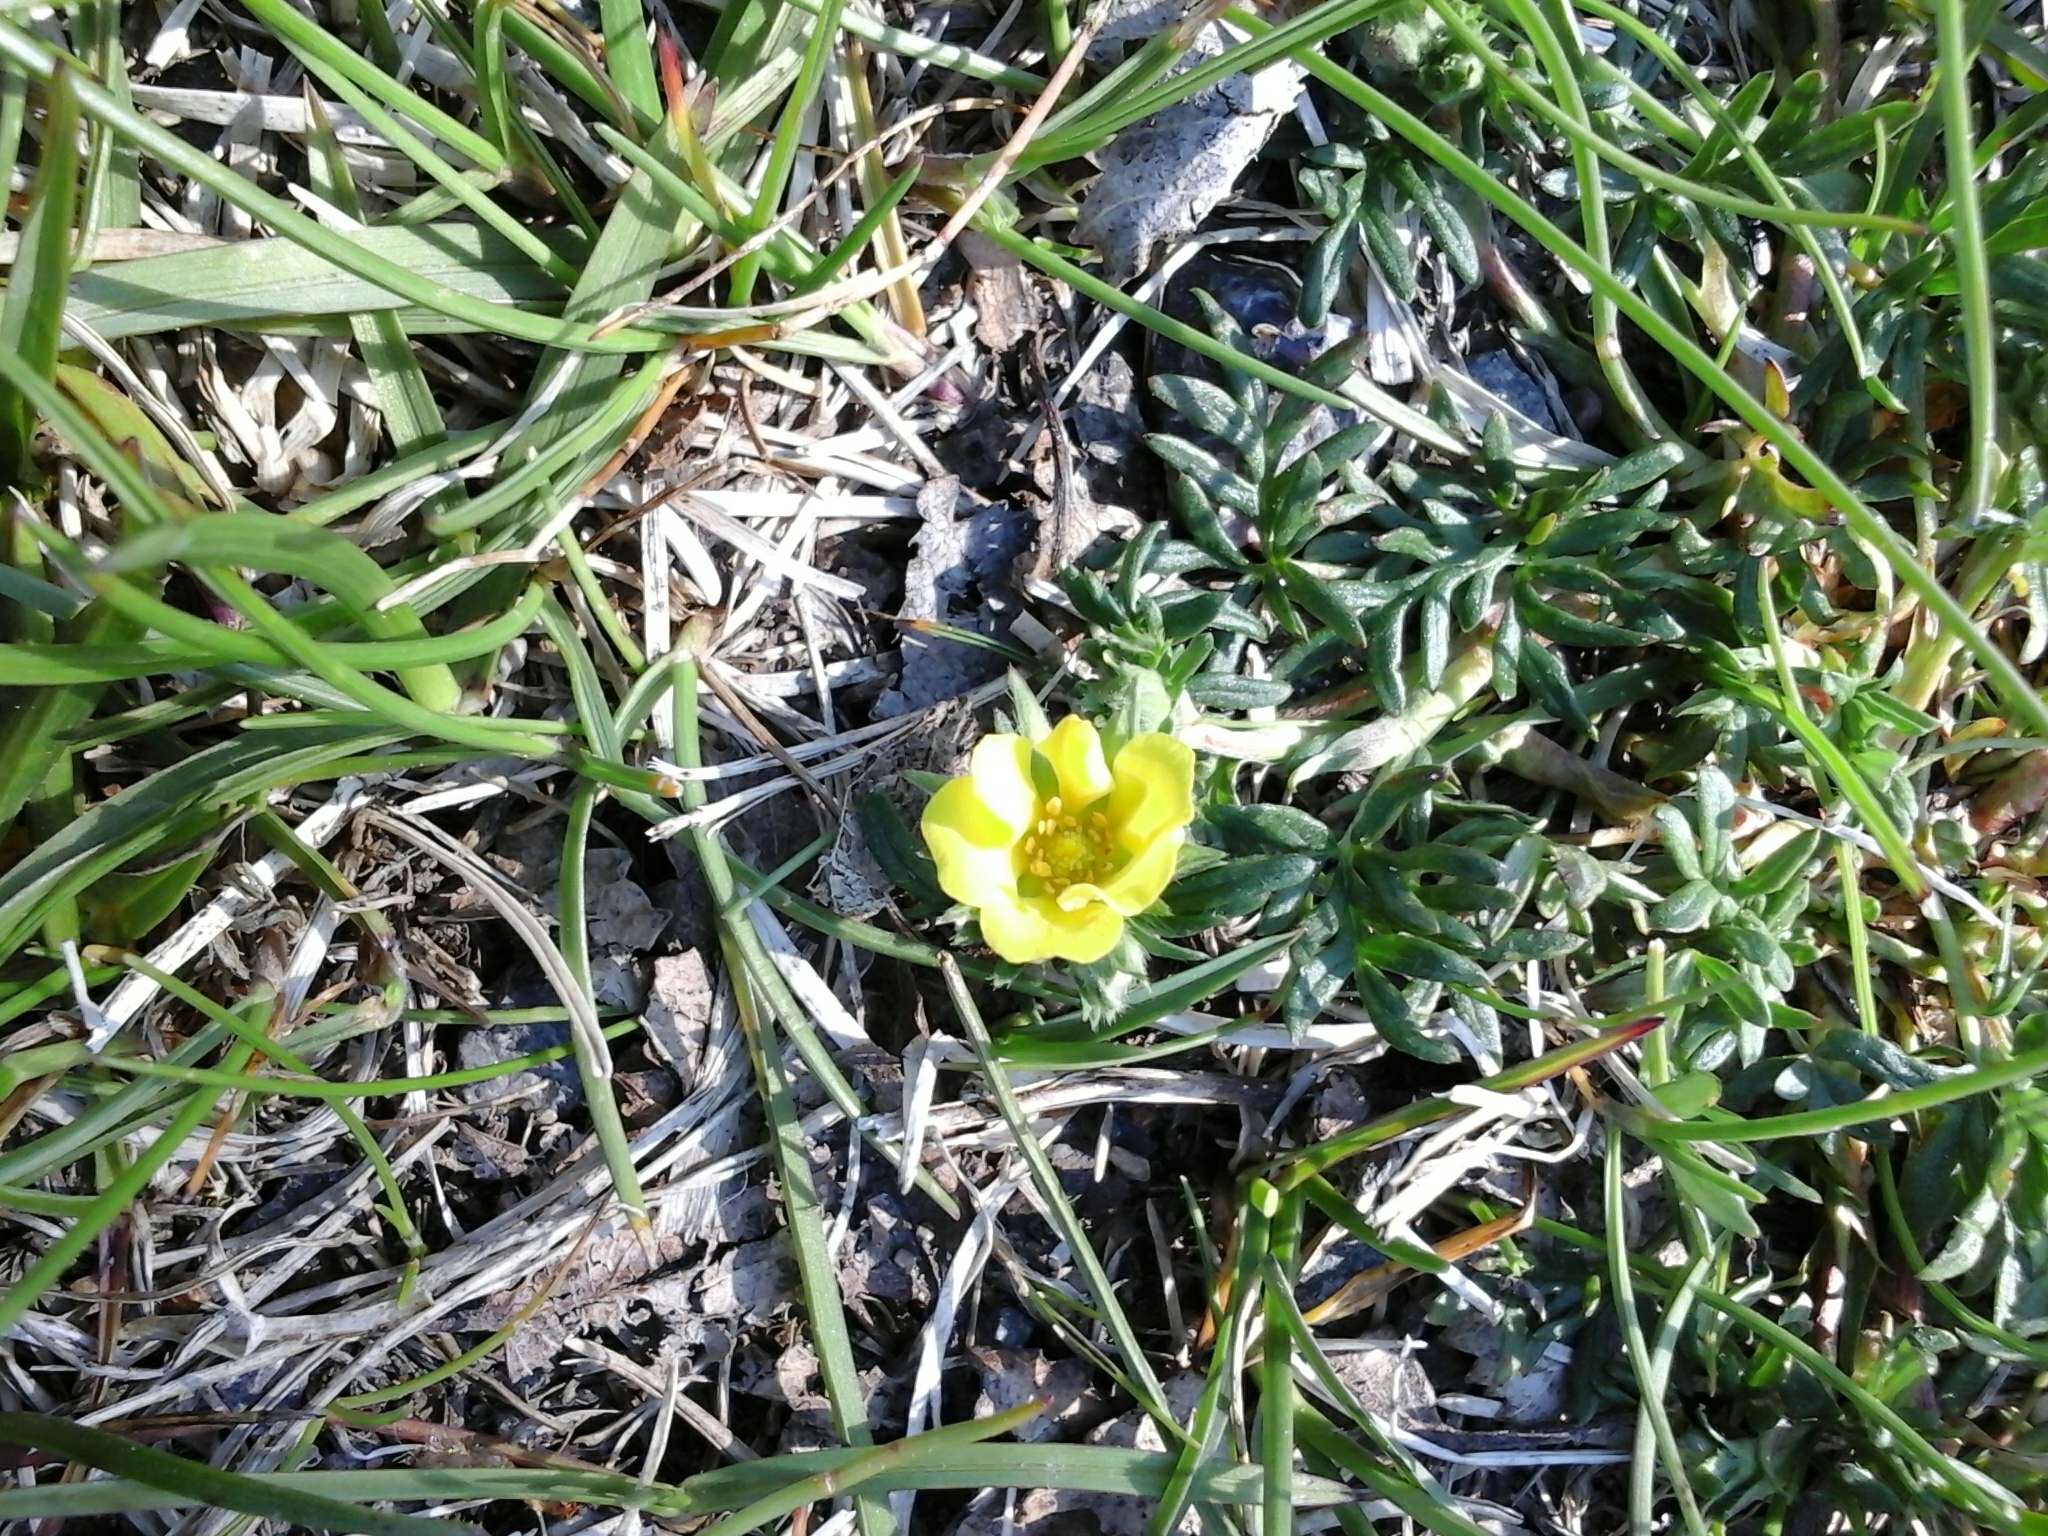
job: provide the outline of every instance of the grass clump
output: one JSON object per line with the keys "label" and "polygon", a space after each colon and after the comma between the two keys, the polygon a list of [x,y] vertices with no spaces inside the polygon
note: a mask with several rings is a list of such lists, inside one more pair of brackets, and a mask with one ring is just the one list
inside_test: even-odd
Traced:
{"label": "grass clump", "polygon": [[[2039,1530],[2048,1297],[2040,864],[2048,780],[2039,379],[2044,330],[2039,20],[1959,4],[1790,15],[1529,0],[1327,0],[1290,13],[1047,6],[1004,20],[806,0],[658,7],[240,5],[164,15],[93,1],[0,15],[0,161],[12,169],[0,314],[0,687],[0,1272],[2,1519],[122,1518],[140,1529],[520,1529],[569,1505],[676,1529],[1366,1529]],[[976,737],[1101,734],[1102,766],[1040,752],[1063,791],[1147,740],[1196,765],[1152,836],[1141,794],[1050,880],[1051,784],[989,782],[945,820],[985,913],[1013,896],[1053,926],[1107,890],[1114,940],[1027,964],[946,895],[917,828]],[[1146,260],[1073,243],[1112,195],[1189,211]],[[1168,883],[1114,880],[1151,849]]]}

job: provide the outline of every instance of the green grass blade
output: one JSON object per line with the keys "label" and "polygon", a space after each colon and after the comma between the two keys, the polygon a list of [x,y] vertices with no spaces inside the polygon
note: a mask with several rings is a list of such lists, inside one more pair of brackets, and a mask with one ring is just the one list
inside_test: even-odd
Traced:
{"label": "green grass blade", "polygon": [[[282,334],[347,334],[351,317],[373,311],[393,311],[411,334],[477,330],[475,321],[458,322],[439,312],[406,305],[398,295],[331,262],[319,250],[279,238],[259,238],[95,267],[72,278],[70,314],[108,341],[200,326]],[[565,290],[502,237],[471,224],[447,223],[412,227],[377,226],[354,232],[348,238],[357,248],[488,305],[542,313],[559,310]],[[356,481],[329,496],[362,494]]]}
{"label": "green grass blade", "polygon": [[[818,98],[827,62],[838,39],[838,19],[844,0],[824,0],[819,14],[811,21],[797,80],[781,111],[765,168],[761,174],[749,221],[751,234],[767,228],[780,208],[798,152],[803,124]],[[731,301],[736,307],[749,304],[760,257],[756,252],[735,265],[730,282]]]}
{"label": "green grass blade", "polygon": [[[812,1341],[836,1436],[852,1447],[870,1446],[873,1439],[858,1368],[853,1356],[837,1268],[825,1230],[824,1214],[813,1183],[808,1152],[780,1060],[778,1040],[758,1009],[749,970],[728,936],[734,924],[729,918],[721,923],[722,947],[750,1060],[761,1096]],[[871,1494],[861,1494],[855,1502],[858,1524],[872,1536],[894,1529],[887,1507]],[[750,1518],[732,1529],[748,1530],[780,1513],[779,1495],[741,1514]]]}
{"label": "green grass blade", "polygon": [[[102,569],[114,573],[146,570],[176,562],[200,571],[251,568],[289,574],[328,590],[349,609],[354,622],[376,639],[413,642],[427,638],[423,623],[409,605],[379,606],[395,589],[389,575],[358,547],[337,535],[273,514],[253,511],[215,514],[168,523],[128,539],[102,563]],[[429,710],[454,710],[460,707],[461,687],[445,664],[399,668],[400,679],[413,699]]]}
{"label": "green grass blade", "polygon": [[[1227,1292],[1212,1292],[1211,1317],[1218,1316],[1210,1363],[1184,1442],[1176,1454],[1172,1471],[1147,1522],[1147,1536],[1172,1536],[1195,1499],[1201,1477],[1212,1468],[1229,1413],[1226,1394],[1238,1372],[1246,1334],[1263,1285],[1273,1198],[1263,1198],[1254,1180],[1242,1180]],[[1261,1499],[1266,1495],[1265,1479],[1260,1469]]]}
{"label": "green grass blade", "polygon": [[[89,1427],[38,1414],[0,1412],[0,1443],[32,1448],[108,1472],[146,1488],[172,1495],[184,1504],[245,1513],[277,1521],[287,1529],[349,1533],[353,1536],[482,1536],[481,1528],[464,1522],[386,1514],[268,1479],[248,1478]],[[39,1494],[46,1490],[25,1488],[24,1493]]]}
{"label": "green grass blade", "polygon": [[586,972],[580,976],[523,897],[486,864],[428,822],[373,811],[374,821],[462,880],[495,911],[531,955],[566,1010],[579,1074],[592,1089],[592,1121],[605,1155],[615,1195],[635,1232],[651,1248],[651,1226],[644,1194],[610,1086],[613,1069],[606,1030],[599,1017]]}
{"label": "green grass blade", "polygon": [[247,11],[298,54],[321,67],[321,73],[336,75],[418,124],[424,131],[454,149],[479,168],[494,173],[505,169],[504,158],[490,141],[440,109],[282,0],[243,0]]}
{"label": "green grass blade", "polygon": [[[30,192],[28,217],[23,225],[19,249],[0,308],[0,348],[44,380],[54,378],[77,207],[79,115],[73,70],[58,69],[47,84],[42,159]],[[38,411],[21,388],[0,376],[0,479],[26,487],[39,479],[31,450]],[[15,565],[34,558],[33,544],[23,546],[24,534],[18,529],[12,534]]]}
{"label": "green grass blade", "polygon": [[1646,1140],[1680,1142],[1709,1141],[1734,1144],[1819,1135],[1902,1119],[1909,1115],[2028,1081],[2048,1072],[2048,1046],[2018,1054],[2004,1061],[1953,1073],[1931,1083],[1819,1109],[1748,1119],[1727,1114],[1676,1122],[1646,1120],[1630,1129]]}
{"label": "green grass blade", "polygon": [[[89,141],[81,237],[76,246],[81,261],[88,260],[94,236],[100,230],[133,228],[141,223],[139,162],[132,149],[101,128],[94,131]],[[93,74],[125,104],[131,104],[122,27],[123,11],[118,0],[86,0],[73,11],[73,37],[79,56],[90,64]]]}
{"label": "green grass blade", "polygon": [[[579,1468],[495,1466],[434,1466],[249,1474],[238,1480],[254,1488],[286,1490],[351,1501],[563,1500],[627,1507],[649,1507],[663,1514],[703,1516],[741,1507],[798,1479],[833,1471],[867,1452],[827,1450],[761,1458],[700,1474],[674,1491],[623,1475]],[[1107,1446],[1004,1444],[950,1445],[939,1455],[886,1469],[868,1480],[869,1489],[965,1490],[1050,1487],[1156,1500],[1173,1465],[1169,1456]],[[0,1519],[79,1516],[207,1506],[206,1494],[158,1487],[130,1475],[101,1481],[0,1490]],[[1196,1494],[1204,1504],[1244,1505],[1260,1497],[1256,1467],[1207,1467],[1196,1477]],[[1305,1476],[1297,1480],[1297,1507],[1326,1509],[1352,1501],[1352,1492],[1333,1480]]]}
{"label": "green grass blade", "polygon": [[1998,445],[1999,374],[1984,226],[1977,189],[1970,82],[1976,56],[1962,0],[1934,0],[1938,60],[1934,87],[1942,124],[1952,222],[1950,234],[1962,311],[1962,333],[1968,382],[1968,434],[1964,476],[1950,519],[1973,528],[1990,506],[2000,457]]}
{"label": "green grass blade", "polygon": [[[576,268],[568,258],[557,253],[539,233],[494,202],[476,180],[479,173],[458,171],[311,50],[294,49],[301,61],[364,119],[365,123],[415,164],[455,202],[476,215],[478,219],[565,287],[574,284]],[[326,124],[326,113],[317,96],[309,89],[306,97],[317,135]],[[344,202],[336,203],[361,221],[351,183]]]}
{"label": "green grass blade", "polygon": [[[150,637],[118,645],[67,644],[0,646],[0,671],[13,687],[43,687],[85,682],[105,682],[212,668],[236,660],[260,667],[285,667],[290,659],[256,635],[214,624],[205,643]],[[411,640],[326,641],[326,652],[354,669],[369,672],[426,664],[447,665],[493,654],[527,630],[539,608],[544,589],[534,585],[505,613],[454,633]]]}
{"label": "green grass blade", "polygon": [[[1615,1302],[1627,1355],[1638,1385],[1638,1404],[1650,1427],[1656,1451],[1675,1496],[1689,1536],[1705,1536],[1706,1530],[1661,1393],[1655,1390],[1655,1374],[1636,1306],[1624,1235],[1626,1228],[1623,1180],[1623,1138],[1610,1129],[1604,1153],[1604,1210],[1610,1240],[1610,1275],[1615,1288]],[[1632,1477],[1631,1529],[1635,1536],[1649,1536],[1649,1479],[1639,1471]]]}
{"label": "green grass blade", "polygon": [[923,163],[913,159],[893,181],[871,200],[844,236],[820,256],[807,273],[791,285],[791,293],[798,296],[817,291],[833,279],[863,250],[871,244],[882,225],[898,208],[904,198],[916,183]]}
{"label": "green grass blade", "polygon": [[[513,462],[491,486],[465,503],[443,511],[429,520],[428,531],[441,539],[503,521],[515,536],[533,519],[507,516],[534,498],[545,503],[547,483],[586,456],[607,457],[650,400],[667,361],[657,353],[624,379],[614,378],[615,370],[596,368],[578,375],[562,392],[565,399],[572,388],[580,391],[578,412],[559,409],[523,435],[506,456]],[[543,516],[554,508],[543,505]]]}
{"label": "green grass blade", "polygon": [[1138,984],[1121,1003],[1114,1020],[1105,1027],[1092,1027],[1080,1012],[1067,1014],[1032,1029],[1005,1035],[997,1042],[1001,1059],[1014,1065],[1055,1068],[1086,1063],[1090,1046],[1148,1028],[1166,1016],[1195,1009],[1260,965],[1284,952],[1299,936],[1290,933],[1267,936],[1208,959],[1156,981]]}
{"label": "green grass blade", "polygon": [[611,83],[635,112],[647,119],[659,120],[662,108],[652,48],[649,43],[647,14],[641,0],[598,0],[605,47],[605,62]]}
{"label": "green grass blade", "polygon": [[323,763],[389,742],[394,733],[370,723],[352,728],[291,728],[269,738],[242,734],[186,758],[94,805],[52,836],[33,847],[0,875],[0,958],[12,953],[49,901],[81,889],[143,848],[156,846],[176,817],[196,807],[229,805],[247,795],[314,774]]}
{"label": "green grass blade", "polygon": [[[135,111],[124,108],[112,95],[90,81],[76,83],[77,100],[86,115],[173,170],[208,189],[281,235],[388,293],[495,334],[547,345],[600,353],[632,353],[663,345],[663,340],[625,327],[596,337],[589,326],[545,318],[508,306],[481,302],[460,291],[391,262],[369,246],[325,229],[286,201],[267,192]],[[59,58],[40,40],[11,20],[0,16],[0,57],[37,80],[49,82],[60,66]]]}
{"label": "green grass blade", "polygon": [[1094,1249],[1020,1103],[958,967],[949,956],[941,956],[940,966],[949,994],[999,1110],[1030,1173],[1054,1227],[1069,1247],[1076,1270],[1107,1328],[1125,1375],[1140,1391],[1140,1402],[1167,1435],[1180,1439],[1183,1430],[1166,1406],[1162,1385]]}
{"label": "green grass blade", "polygon": [[[690,843],[721,922],[721,933],[741,956],[747,978],[784,1029],[816,1084],[853,1124],[858,1125],[866,1109],[805,1015],[804,1011],[765,949],[751,922],[735,912],[736,869],[759,885],[760,875],[726,854],[713,829],[700,824],[690,830]],[[701,763],[697,698],[700,673],[691,646],[703,642],[704,630],[700,620],[695,631],[687,631],[672,665],[674,681],[671,697],[675,740],[685,768]],[[921,1167],[915,1174],[917,1187],[950,1217],[959,1217],[959,1203]],[[702,780],[686,779],[681,786],[681,801],[688,810],[701,810],[709,800]],[[896,1167],[919,1152],[872,1135],[869,1142]],[[620,799],[652,823],[667,819],[667,806],[623,795]],[[770,886],[763,893],[772,903],[780,888]]]}
{"label": "green grass blade", "polygon": [[[254,1094],[269,1094],[339,1103],[350,1100],[456,1088],[503,1078],[519,1071],[571,1058],[575,1053],[573,1045],[549,1046],[477,1068],[454,1068],[435,1073],[407,1077],[360,1080],[338,1083],[319,1078],[238,1072],[110,1054],[99,1059],[110,1069],[155,1082],[188,1084]],[[600,1033],[606,1041],[622,1038],[638,1028],[637,1020],[622,1020],[602,1027]]]}
{"label": "green grass blade", "polygon": [[1263,1517],[1265,1532],[1285,1532],[1293,1527],[1292,1482],[1296,1459],[1296,1397],[1293,1337],[1287,1326],[1299,1249],[1303,1199],[1298,1192],[1282,1198],[1265,1180],[1255,1180],[1251,1198],[1267,1202],[1266,1215],[1270,1223],[1266,1266],[1270,1272],[1264,1290],[1264,1328],[1261,1336],[1260,1387],[1257,1429],[1260,1464],[1266,1478]]}
{"label": "green grass blade", "polygon": [[935,1428],[862,1453],[838,1467],[800,1479],[713,1524],[702,1536],[744,1536],[809,1504],[845,1494],[892,1471],[941,1460],[958,1447],[1010,1433],[1039,1416],[1047,1405],[1046,1399],[1035,1398],[1010,1409],[980,1419]]}

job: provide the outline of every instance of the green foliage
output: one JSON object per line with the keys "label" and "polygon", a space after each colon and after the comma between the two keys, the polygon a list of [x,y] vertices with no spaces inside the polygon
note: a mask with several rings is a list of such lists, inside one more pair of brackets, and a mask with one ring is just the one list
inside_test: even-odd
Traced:
{"label": "green foliage", "polygon": [[[1364,1306],[1472,1360],[1469,1382],[1578,1415],[1634,1419],[1626,1470],[1588,1480],[1602,1526],[1790,1529],[1832,1510],[1871,1530],[2039,1532],[2047,1483],[2035,1383],[2048,1358],[2048,945],[2043,945],[2048,655],[2048,171],[2039,20],[1940,0],[1914,14],[1672,12],[1655,26],[1609,0],[1326,0],[1272,20],[1239,10],[1221,52],[1189,54],[1212,10],[1049,84],[1029,37],[1000,59],[827,0],[727,4],[689,76],[640,5],[420,7],[436,50],[430,87],[382,9],[245,0],[255,26],[425,188],[403,205],[364,196],[317,103],[304,167],[321,215],[134,107],[121,7],[85,0],[51,18],[0,17],[0,142],[20,196],[0,325],[0,473],[9,487],[0,868],[0,1205],[35,1238],[0,1320],[46,1311],[131,1238],[154,1173],[242,1110],[320,1100],[366,1159],[393,1263],[360,1281],[365,1315],[408,1317],[427,1244],[406,1210],[420,1166],[386,1153],[351,1101],[457,1088],[571,1056],[623,1210],[648,1220],[605,1049],[639,1023],[596,1014],[585,864],[591,838],[687,808],[687,848],[743,1034],[838,1448],[663,1479],[562,1464],[258,1473],[31,1415],[0,1415],[0,1437],[104,1472],[0,1492],[0,1519],[219,1508],[300,1528],[420,1529],[371,1504],[563,1499],[751,1530],[850,1490],[867,1536],[887,1530],[886,1491],[1051,1486],[1148,1500],[1153,1527],[1281,1528],[1315,1508],[1355,1534],[1368,1495],[1439,1536],[1473,1536],[1473,1514],[1333,1364]],[[1165,502],[1135,537],[1060,570],[1073,667],[1015,679],[1011,715],[1034,724],[1039,687],[1123,736],[1165,729],[1200,747],[1199,820],[1164,899],[1098,967],[1017,971],[953,939],[911,807],[859,784],[843,801],[896,900],[870,924],[796,894],[823,839],[764,875],[733,858],[703,780],[698,690],[724,681],[703,620],[670,658],[646,652],[651,596],[593,548],[632,527],[575,515],[670,402],[751,348],[910,375],[928,369],[916,240],[973,189],[986,242],[1201,360],[1147,379]],[[951,1221],[977,1215],[857,1090],[749,914],[754,897],[892,968],[877,980],[968,1035],[975,1073],[1072,1274],[1033,1278],[1003,1236],[1002,1276],[1094,1380],[1154,1418],[1166,1450],[975,1444],[1031,1410],[904,1438],[877,1434],[801,1106],[822,1103]],[[574,1041],[482,1068],[334,1079],[331,1046],[439,1024],[407,1001],[406,937],[290,829],[301,785],[508,767],[556,774],[567,811],[553,927],[489,884],[566,1001]],[[1097,150],[1202,92],[1276,63],[1306,72],[1310,105],[1243,187],[1300,200],[1303,329],[1392,306],[1429,339],[1412,400],[1373,383],[1363,336],[1294,367],[1206,294],[1194,327],[1117,288],[1055,241]],[[184,347],[192,331],[341,339],[359,354],[390,457],[296,508],[219,479],[204,440],[66,337]],[[1198,1062],[1229,1087],[1236,1134],[1189,1111],[1190,1144],[1217,1152],[1184,1226],[1147,1190],[1156,1242],[1104,1241],[1010,1074],[1087,1075]],[[218,999],[133,957],[222,886],[254,836],[357,929],[336,998],[285,1018],[261,966]],[[264,238],[96,266],[97,235],[140,223],[144,189],[221,200]],[[1472,1115],[1520,1115],[1518,1161],[1462,1164],[1392,1233],[1369,1208],[1382,1178],[1460,1153]],[[963,76],[1011,96],[1013,140],[941,111],[922,161],[882,134]],[[1496,345],[1570,414],[1476,414],[1456,357]],[[148,1030],[88,1044],[70,966],[91,990],[141,975],[176,1002]],[[1190,1413],[1160,1383],[1177,1317],[1205,1381]],[[849,221],[812,203],[819,140],[854,173]],[[1327,1083],[1366,1101],[1353,1124],[1310,1131],[1306,1092]],[[422,1394],[489,1356],[497,1332],[381,1396]],[[1347,1311],[1310,1290],[1343,1266],[1381,1287]],[[991,1038],[965,974],[1024,1009]],[[1059,63],[1080,9],[1052,0],[1043,39]],[[383,500],[431,474],[438,494],[391,521]],[[917,80],[935,96],[877,105],[872,83]],[[679,753],[687,784],[646,762],[657,734]],[[448,388],[453,356],[489,388]]]}

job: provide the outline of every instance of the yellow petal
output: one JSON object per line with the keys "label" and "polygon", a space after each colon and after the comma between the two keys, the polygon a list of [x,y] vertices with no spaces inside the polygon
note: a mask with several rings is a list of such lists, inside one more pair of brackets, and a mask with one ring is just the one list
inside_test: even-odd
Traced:
{"label": "yellow petal", "polygon": [[973,776],[951,779],[928,801],[921,819],[921,831],[934,860],[939,886],[956,901],[977,907],[987,901],[1015,896],[1016,882],[1014,847],[1017,834],[988,806]]}
{"label": "yellow petal", "polygon": [[1093,903],[1076,912],[1063,911],[1051,898],[1014,896],[984,905],[979,913],[982,933],[991,950],[1014,965],[1059,959],[1085,964],[1102,958],[1118,942],[1123,920],[1105,904]]}
{"label": "yellow petal", "polygon": [[1070,910],[1090,900],[1103,902],[1124,917],[1136,917],[1151,908],[1159,899],[1176,869],[1178,851],[1185,839],[1185,829],[1175,829],[1158,835],[1130,858],[1122,869],[1098,886],[1076,883],[1059,892],[1059,905]]}
{"label": "yellow petal", "polygon": [[1032,746],[1024,736],[1000,734],[983,737],[973,749],[969,777],[975,794],[991,814],[1006,828],[1011,842],[1025,834],[1038,815],[1038,798],[1031,771]]}
{"label": "yellow petal", "polygon": [[1083,809],[1111,792],[1112,779],[1096,727],[1078,715],[1066,715],[1039,745],[1037,750],[1054,768],[1064,808],[1071,812]]}
{"label": "yellow petal", "polygon": [[1141,854],[1156,837],[1186,826],[1193,818],[1194,753],[1186,745],[1164,734],[1148,733],[1132,738],[1118,753],[1113,771],[1114,785],[1106,811],[1119,847],[1132,855]]}

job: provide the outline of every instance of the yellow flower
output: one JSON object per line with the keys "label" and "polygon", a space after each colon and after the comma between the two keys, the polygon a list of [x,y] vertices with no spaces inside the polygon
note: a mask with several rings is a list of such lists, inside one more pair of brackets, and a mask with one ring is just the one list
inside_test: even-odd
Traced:
{"label": "yellow flower", "polygon": [[1109,765],[1095,727],[1070,715],[1035,745],[1022,735],[988,735],[975,746],[968,774],[946,782],[928,803],[920,823],[943,890],[956,901],[977,910],[984,940],[1002,959],[1019,964],[1055,959],[1086,963],[1102,958],[1116,944],[1125,920],[1155,904],[1170,879],[1193,813],[1193,752],[1167,735],[1148,733],[1129,740]]}

